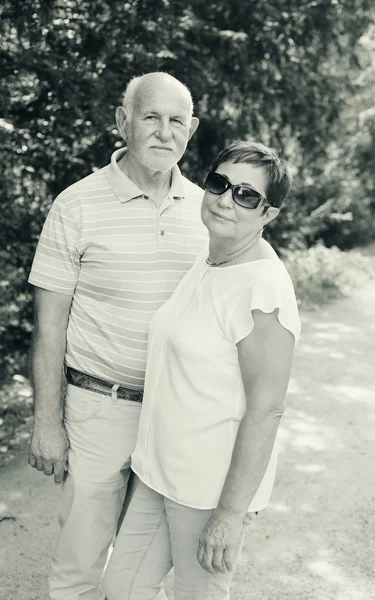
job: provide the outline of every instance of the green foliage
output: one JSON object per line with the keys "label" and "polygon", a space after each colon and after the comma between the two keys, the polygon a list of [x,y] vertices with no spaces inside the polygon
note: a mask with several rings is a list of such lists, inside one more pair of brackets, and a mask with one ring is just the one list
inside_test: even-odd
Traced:
{"label": "green foliage", "polygon": [[5,253],[0,253],[0,263],[2,270],[0,282],[1,290],[0,313],[0,382],[7,381],[12,374],[17,373],[27,375],[28,371],[26,348],[27,350],[31,333],[32,309],[32,301],[30,290],[26,283],[28,274],[26,269],[22,267],[16,268],[6,258]]}
{"label": "green foliage", "polygon": [[367,256],[357,250],[343,251],[334,246],[327,248],[321,243],[303,250],[288,251],[284,253],[283,259],[294,284],[298,301],[302,308],[307,309],[317,308],[328,301],[350,293],[354,289],[374,276],[375,270],[375,256]]}
{"label": "green foliage", "polygon": [[[114,121],[114,109],[120,102],[126,83],[132,76],[155,70],[166,70],[190,86],[201,123],[182,162],[183,171],[198,184],[218,150],[235,138],[253,138],[278,147],[296,168],[295,188],[283,212],[266,235],[277,248],[302,248],[320,240],[347,248],[373,239],[375,227],[370,216],[374,206],[375,185],[372,165],[375,143],[371,112],[375,88],[373,38],[374,9],[372,0],[272,0],[265,2],[236,0],[207,2],[192,0],[34,0],[2,0],[0,25],[2,77],[0,81],[0,148],[3,187],[0,202],[5,227],[1,233],[0,264],[2,292],[0,322],[2,368],[0,381],[13,372],[29,344],[31,311],[30,290],[26,282],[39,232],[51,201],[62,189],[107,163],[114,148],[120,144]],[[367,115],[359,126],[362,111]]]}

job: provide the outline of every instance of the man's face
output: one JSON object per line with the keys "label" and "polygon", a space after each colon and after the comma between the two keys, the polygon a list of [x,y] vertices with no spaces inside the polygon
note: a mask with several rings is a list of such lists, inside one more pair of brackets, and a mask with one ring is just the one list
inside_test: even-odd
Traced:
{"label": "man's face", "polygon": [[125,123],[125,133],[128,150],[142,165],[153,171],[168,171],[180,160],[186,148],[188,141],[195,129],[190,113],[190,105],[187,97],[178,85],[161,84],[144,86],[138,91],[132,111]]}

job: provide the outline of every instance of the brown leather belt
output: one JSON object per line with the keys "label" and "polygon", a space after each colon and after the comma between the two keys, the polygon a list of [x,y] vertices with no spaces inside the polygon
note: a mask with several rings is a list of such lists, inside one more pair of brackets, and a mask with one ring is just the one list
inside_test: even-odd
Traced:
{"label": "brown leather belt", "polygon": [[117,398],[129,400],[141,403],[143,398],[143,391],[139,390],[134,390],[121,386],[117,387],[116,384],[112,384],[99,379],[95,377],[76,370],[70,367],[66,367],[66,378],[68,383],[77,387],[110,396],[116,391]]}

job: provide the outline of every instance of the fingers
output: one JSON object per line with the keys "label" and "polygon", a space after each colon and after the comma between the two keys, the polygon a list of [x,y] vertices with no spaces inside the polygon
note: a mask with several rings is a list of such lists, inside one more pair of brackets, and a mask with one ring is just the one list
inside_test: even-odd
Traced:
{"label": "fingers", "polygon": [[33,468],[37,467],[36,466],[36,459],[34,455],[30,452],[29,455],[29,460],[28,458],[29,465]]}
{"label": "fingers", "polygon": [[197,557],[199,563],[202,563],[204,554],[204,546],[200,543],[199,542]]}
{"label": "fingers", "polygon": [[224,551],[223,556],[223,563],[227,571],[232,571],[234,568],[234,549],[230,548],[226,548]]}
{"label": "fingers", "polygon": [[55,484],[60,484],[63,482],[65,470],[66,463],[66,459],[55,464],[54,467],[54,480]]}
{"label": "fingers", "polygon": [[60,484],[63,480],[65,468],[67,461],[67,456],[61,461],[55,463],[45,460],[40,457],[36,457],[34,454],[30,453],[28,461],[30,466],[37,469],[38,471],[42,472],[47,476],[55,475],[54,478],[55,483]]}
{"label": "fingers", "polygon": [[29,461],[28,461],[31,467],[36,468],[38,471],[43,472],[46,476],[50,476],[53,474],[54,468],[53,463],[45,460],[39,457],[35,457],[34,455],[30,454],[29,457]]}
{"label": "fingers", "polygon": [[53,472],[53,464],[45,461],[43,463],[43,471],[46,476],[51,476]]}
{"label": "fingers", "polygon": [[218,548],[214,550],[212,561],[212,565],[214,569],[217,573],[225,574],[227,572],[224,561],[223,555],[224,553],[223,548]]}
{"label": "fingers", "polygon": [[214,575],[216,572],[212,565],[213,555],[213,548],[209,546],[206,546],[204,550],[203,556],[202,560],[201,565],[205,570]]}
{"label": "fingers", "polygon": [[46,461],[42,458],[38,456],[35,456],[30,450],[28,460],[29,464],[32,468],[36,468],[38,471],[42,471],[47,475],[51,475],[53,471],[53,464],[48,461]]}
{"label": "fingers", "polygon": [[224,574],[226,571],[224,567],[223,558],[223,550],[219,548],[215,549],[211,546],[200,543],[198,547],[198,551],[197,555],[198,561],[203,569],[213,575],[220,573]]}
{"label": "fingers", "polygon": [[234,549],[230,548],[224,548],[208,546],[200,543],[198,547],[197,558],[202,568],[211,574],[225,574],[233,570],[235,561],[234,556]]}

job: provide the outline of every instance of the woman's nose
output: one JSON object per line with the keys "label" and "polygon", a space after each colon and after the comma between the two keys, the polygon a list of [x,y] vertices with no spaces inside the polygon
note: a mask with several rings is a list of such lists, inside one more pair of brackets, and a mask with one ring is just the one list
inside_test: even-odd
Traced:
{"label": "woman's nose", "polygon": [[217,201],[219,205],[223,208],[233,208],[233,202],[231,189],[228,189],[228,190],[219,196]]}

